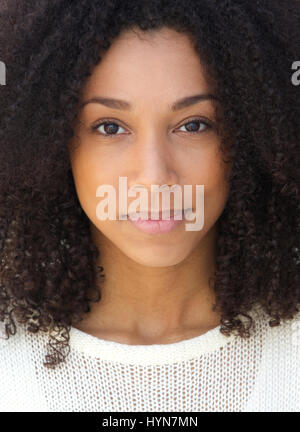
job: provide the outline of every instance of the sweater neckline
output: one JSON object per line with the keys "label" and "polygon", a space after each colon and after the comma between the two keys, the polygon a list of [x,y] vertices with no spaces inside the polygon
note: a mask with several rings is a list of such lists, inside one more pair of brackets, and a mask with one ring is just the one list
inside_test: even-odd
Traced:
{"label": "sweater neckline", "polygon": [[220,332],[220,325],[217,326],[198,336],[176,342],[165,344],[137,345],[126,344],[113,341],[105,340],[84,332],[72,326],[70,329],[70,347],[88,356],[111,362],[128,364],[143,365],[168,364],[192,359],[200,355],[212,352],[223,347],[235,338],[232,332],[228,337]]}

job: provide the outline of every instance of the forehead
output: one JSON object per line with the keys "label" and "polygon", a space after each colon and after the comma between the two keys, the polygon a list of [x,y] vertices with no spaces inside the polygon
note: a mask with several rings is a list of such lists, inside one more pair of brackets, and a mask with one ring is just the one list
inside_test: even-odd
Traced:
{"label": "forehead", "polygon": [[208,81],[204,66],[198,54],[194,49],[189,36],[183,33],[179,33],[172,29],[164,28],[159,30],[144,32],[140,30],[129,30],[122,33],[114,40],[109,48],[105,53],[101,53],[101,61],[93,70],[82,92],[85,99],[100,94],[133,101],[142,97],[157,100],[157,97],[171,101],[182,96],[199,92],[212,91],[211,85]]}

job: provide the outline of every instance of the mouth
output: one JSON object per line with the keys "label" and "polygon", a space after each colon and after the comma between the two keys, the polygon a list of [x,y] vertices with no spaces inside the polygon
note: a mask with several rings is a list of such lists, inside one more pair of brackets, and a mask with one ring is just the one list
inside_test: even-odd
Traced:
{"label": "mouth", "polygon": [[[168,233],[175,230],[178,226],[182,224],[184,219],[184,210],[176,210],[172,209],[170,212],[162,211],[155,213],[156,219],[154,219],[154,214],[151,215],[151,212],[144,212],[137,213],[137,219],[135,214],[131,213],[128,214],[130,223],[137,229],[142,232],[148,234],[159,234]],[[145,219],[141,219],[141,215],[144,215]],[[188,212],[187,208],[185,211]],[[176,214],[176,219],[174,218]]]}

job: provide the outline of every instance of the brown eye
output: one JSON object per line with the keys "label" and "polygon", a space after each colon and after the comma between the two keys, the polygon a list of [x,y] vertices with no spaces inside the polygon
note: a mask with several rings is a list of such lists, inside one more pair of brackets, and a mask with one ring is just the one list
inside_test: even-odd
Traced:
{"label": "brown eye", "polygon": [[[194,119],[193,119],[181,126],[180,128],[185,127],[187,132],[193,133],[198,134],[196,133],[201,133],[205,131],[210,128],[211,128],[211,125],[207,122],[203,121],[202,119],[196,118]],[[200,126],[200,131],[199,129]]]}
{"label": "brown eye", "polygon": [[[120,125],[115,121],[109,120],[105,120],[92,127],[93,130],[95,130],[102,135],[106,137],[112,137],[120,134],[117,133],[118,129],[123,127]],[[101,132],[100,129],[100,128],[102,128]]]}

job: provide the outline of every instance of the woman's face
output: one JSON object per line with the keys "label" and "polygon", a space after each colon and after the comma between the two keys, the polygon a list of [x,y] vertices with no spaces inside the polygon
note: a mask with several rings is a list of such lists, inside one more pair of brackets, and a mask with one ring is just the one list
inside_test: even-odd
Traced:
{"label": "woman's face", "polygon": [[[103,55],[100,64],[95,67],[82,92],[82,105],[80,109],[73,142],[77,147],[70,147],[70,158],[75,185],[81,205],[91,222],[92,232],[134,261],[147,266],[171,266],[179,263],[191,254],[209,232],[214,233],[216,223],[224,208],[228,194],[226,175],[228,168],[224,163],[219,149],[220,139],[216,132],[215,117],[215,103],[213,99],[194,100],[193,104],[182,104],[173,109],[174,104],[185,97],[214,93],[204,75],[204,71],[188,37],[171,29],[166,28],[147,33],[129,31],[123,32]],[[169,232],[150,233],[142,231],[129,220],[119,220],[119,177],[126,177],[127,189],[136,185],[142,186],[148,194],[148,208],[138,208],[137,211],[151,211],[154,205],[151,201],[151,185],[180,185],[182,192],[182,209],[192,207],[193,211],[202,212],[201,208],[196,209],[196,185],[204,185],[204,223],[202,229],[188,231],[185,224],[196,222],[184,220]],[[97,215],[97,206],[107,195],[100,197],[95,194],[100,185],[111,185],[116,192],[116,220],[100,220]],[[191,185],[193,200],[191,206],[184,205],[184,185]],[[99,103],[96,98],[122,99],[126,104]],[[171,193],[170,209],[179,208]],[[128,197],[128,212],[130,203],[142,196],[137,193],[136,197]],[[160,197],[159,210],[165,210]]]}

